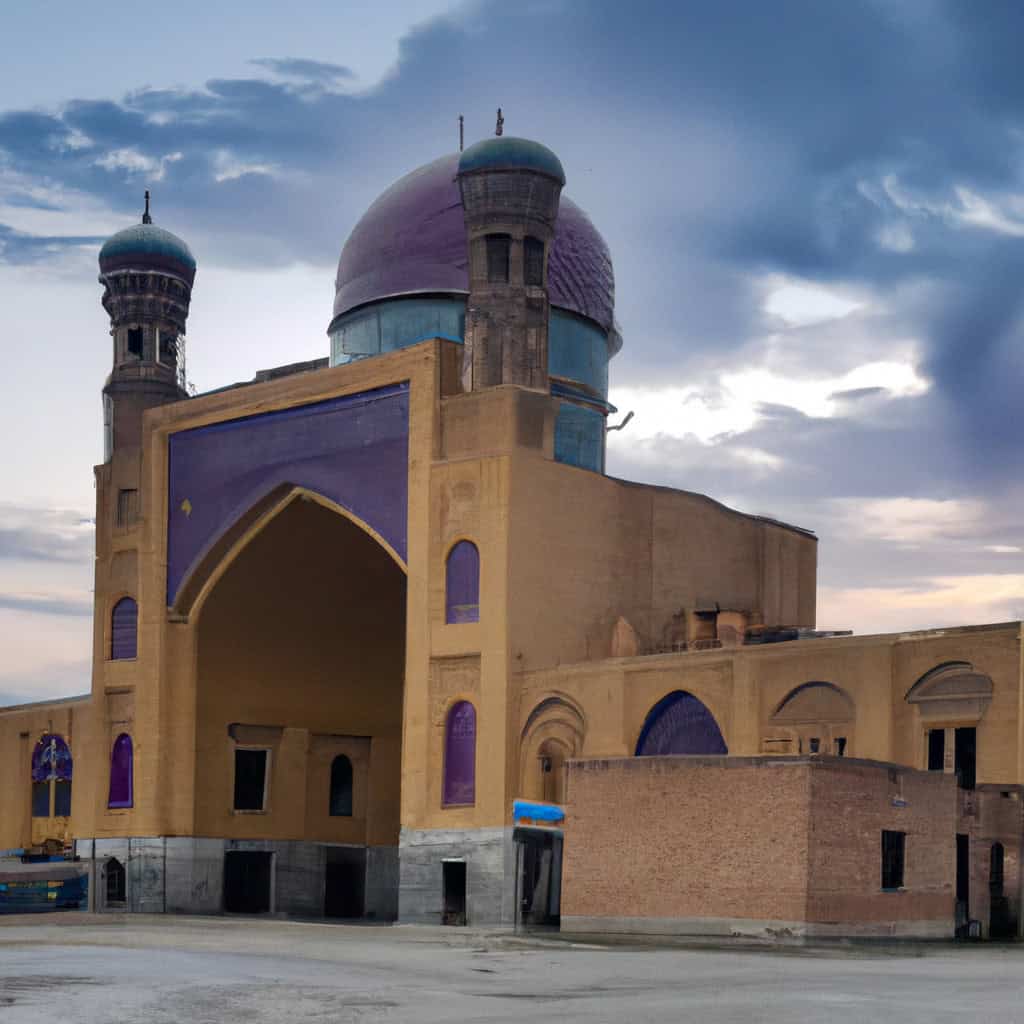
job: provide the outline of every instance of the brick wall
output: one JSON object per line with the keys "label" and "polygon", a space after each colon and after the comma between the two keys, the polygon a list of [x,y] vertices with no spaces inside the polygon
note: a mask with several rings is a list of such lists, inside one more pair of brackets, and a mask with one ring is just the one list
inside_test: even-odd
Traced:
{"label": "brick wall", "polygon": [[[780,929],[828,934],[952,935],[955,870],[956,789],[952,778],[877,763],[829,758],[716,758],[660,757],[570,762],[561,920],[566,930],[765,932]],[[906,831],[905,890],[891,893],[881,891],[881,830]]]}
{"label": "brick wall", "polygon": [[804,920],[806,903],[809,781],[807,765],[772,759],[745,759],[660,757],[570,762],[568,784],[568,827],[563,874],[562,916],[566,918],[745,918],[786,921]]}

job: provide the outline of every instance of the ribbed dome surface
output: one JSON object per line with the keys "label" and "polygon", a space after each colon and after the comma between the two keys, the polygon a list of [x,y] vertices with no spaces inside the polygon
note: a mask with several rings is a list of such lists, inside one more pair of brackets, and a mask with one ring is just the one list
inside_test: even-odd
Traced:
{"label": "ribbed dome surface", "polygon": [[[421,293],[469,293],[466,235],[459,189],[455,179],[459,165],[458,153],[445,156],[406,175],[385,191],[358,221],[342,251],[336,276],[335,318],[367,303],[391,297]],[[563,194],[549,264],[549,291],[552,304],[595,321],[608,331],[613,325],[615,280],[608,246],[585,213]]]}
{"label": "ribbed dome surface", "polygon": [[185,242],[172,233],[153,224],[141,223],[119,231],[106,241],[100,250],[99,259],[100,269],[104,272],[131,267],[148,266],[176,271],[192,281],[196,270],[196,260]]}

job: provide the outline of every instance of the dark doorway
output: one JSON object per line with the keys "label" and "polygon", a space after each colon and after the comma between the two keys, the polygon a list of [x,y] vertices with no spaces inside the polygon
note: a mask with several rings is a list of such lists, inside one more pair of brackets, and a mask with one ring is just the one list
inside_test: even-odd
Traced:
{"label": "dark doorway", "polygon": [[969,916],[969,881],[970,875],[969,852],[969,836],[964,834],[956,834],[956,904],[955,919],[956,933],[958,937],[966,937],[968,928]]}
{"label": "dark doorway", "polygon": [[990,852],[990,872],[989,876],[990,908],[989,937],[994,939],[1011,938],[1015,933],[1015,927],[1009,901],[1004,892],[1004,861],[1005,853],[1003,844],[997,842],[992,845]]}
{"label": "dark doorway", "polygon": [[462,861],[444,861],[443,866],[443,896],[442,925],[467,925],[466,863]]}
{"label": "dark doorway", "polygon": [[517,911],[516,924],[531,928],[545,927],[558,928],[560,921],[561,868],[563,839],[561,831],[553,829],[520,827],[513,832],[516,845],[517,878],[516,885]]}
{"label": "dark doorway", "polygon": [[105,862],[105,906],[110,907],[123,908],[126,904],[126,873],[124,865],[114,857]]}
{"label": "dark doorway", "polygon": [[931,729],[928,734],[928,770],[942,772],[944,768],[945,758],[945,729]]}
{"label": "dark doorway", "polygon": [[272,853],[259,851],[230,851],[225,854],[224,879],[224,910],[230,913],[268,913],[271,908],[271,881]]}
{"label": "dark doorway", "polygon": [[954,769],[957,776],[959,787],[970,790],[975,789],[976,773],[976,728],[972,727],[955,728],[954,749],[955,762]]}
{"label": "dark doorway", "polygon": [[360,848],[329,847],[326,852],[324,913],[326,917],[341,918],[362,918],[365,911],[365,891],[366,851]]}

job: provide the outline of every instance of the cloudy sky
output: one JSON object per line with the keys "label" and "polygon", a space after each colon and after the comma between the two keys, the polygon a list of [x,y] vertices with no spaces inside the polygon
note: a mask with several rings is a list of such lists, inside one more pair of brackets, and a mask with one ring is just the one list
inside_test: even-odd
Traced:
{"label": "cloudy sky", "polygon": [[815,530],[820,538],[819,626],[869,632],[1003,620],[1024,616],[1024,458],[1018,409],[1024,389],[1024,76],[1019,72],[1024,6],[1014,0],[877,2],[536,0],[454,3],[445,0],[179,3],[150,8],[42,1],[5,11],[0,59],[0,323],[8,386],[0,408],[3,484],[0,501],[0,703],[87,691],[91,637],[92,465],[101,459],[100,389],[109,367],[109,342],[94,262],[101,239],[138,218],[144,188],[153,189],[155,220],[188,239],[200,263],[189,326],[189,373],[199,391],[249,377],[259,368],[326,354],[334,264],[346,235],[372,198],[402,173],[457,147],[456,115],[465,114],[468,142],[489,133],[500,103],[508,132],[544,140],[563,158],[570,195],[589,212],[612,247],[625,347],[612,366],[613,401],[636,417],[610,440],[611,473],[709,493],[745,511],[769,514]]}

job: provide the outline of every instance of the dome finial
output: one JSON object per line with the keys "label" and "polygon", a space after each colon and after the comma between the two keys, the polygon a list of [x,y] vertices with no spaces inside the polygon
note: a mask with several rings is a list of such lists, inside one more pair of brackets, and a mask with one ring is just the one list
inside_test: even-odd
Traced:
{"label": "dome finial", "polygon": [[499,137],[503,135],[503,129],[504,119],[500,106],[497,110],[497,118],[496,122],[495,135]]}
{"label": "dome finial", "polygon": [[142,224],[152,224],[152,218],[150,214],[150,192],[147,188],[145,191],[145,207],[142,219]]}

